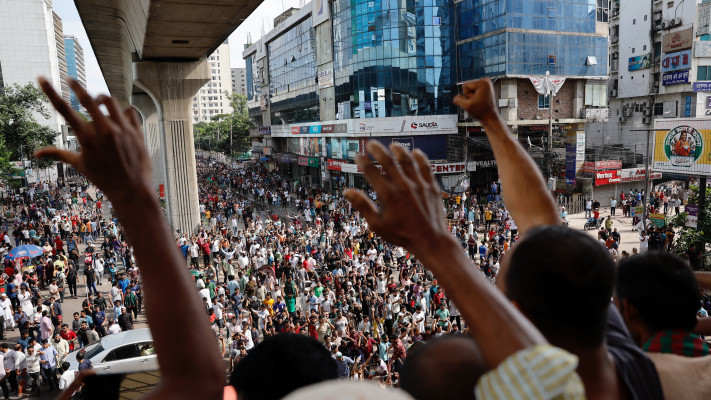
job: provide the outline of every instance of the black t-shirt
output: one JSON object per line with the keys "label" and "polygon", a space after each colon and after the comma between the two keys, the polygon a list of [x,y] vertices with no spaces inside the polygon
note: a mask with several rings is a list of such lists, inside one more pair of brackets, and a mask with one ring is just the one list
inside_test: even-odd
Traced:
{"label": "black t-shirt", "polygon": [[628,332],[620,314],[615,306],[611,305],[608,312],[608,324],[606,336],[608,349],[614,360],[618,374],[622,379],[632,399],[647,400],[664,399],[660,381],[655,365],[633,341]]}

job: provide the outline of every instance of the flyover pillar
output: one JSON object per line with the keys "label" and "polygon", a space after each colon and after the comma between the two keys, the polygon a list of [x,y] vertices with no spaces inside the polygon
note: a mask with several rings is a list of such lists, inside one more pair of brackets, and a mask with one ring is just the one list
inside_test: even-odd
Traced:
{"label": "flyover pillar", "polygon": [[160,175],[164,175],[167,218],[173,229],[182,233],[194,233],[200,224],[198,192],[191,108],[193,97],[201,87],[211,79],[209,66],[203,57],[200,61],[184,62],[158,62],[146,61],[133,63],[134,84],[146,92],[153,101],[157,114],[155,136],[151,133],[151,108],[139,97],[134,97],[137,108],[144,114],[144,129],[148,129],[146,133],[147,146],[154,165],[154,183],[161,179]]}

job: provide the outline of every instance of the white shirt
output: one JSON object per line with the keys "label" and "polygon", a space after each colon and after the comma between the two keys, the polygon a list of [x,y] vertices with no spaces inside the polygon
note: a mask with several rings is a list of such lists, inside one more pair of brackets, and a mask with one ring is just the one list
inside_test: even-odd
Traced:
{"label": "white shirt", "polygon": [[107,331],[107,332],[109,335],[119,333],[121,332],[121,328],[120,328],[119,324],[115,323],[109,327]]}
{"label": "white shirt", "polygon": [[59,389],[63,390],[69,387],[70,384],[74,381],[75,377],[75,371],[69,370],[68,370],[63,373],[62,374],[59,379]]}
{"label": "white shirt", "polygon": [[[425,314],[424,310],[419,312],[415,312],[413,315],[414,322],[416,322],[418,328],[422,333],[425,329]],[[421,320],[421,321],[418,320],[422,319]]]}

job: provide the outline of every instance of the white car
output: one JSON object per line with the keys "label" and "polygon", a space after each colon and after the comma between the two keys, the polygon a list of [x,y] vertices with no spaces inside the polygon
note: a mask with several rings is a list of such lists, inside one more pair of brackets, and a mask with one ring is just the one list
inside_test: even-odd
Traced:
{"label": "white car", "polygon": [[[105,336],[98,342],[85,347],[85,359],[91,360],[94,371],[98,374],[132,373],[142,371],[155,371],[159,369],[158,361],[154,350],[152,337],[148,328],[144,328]],[[67,356],[65,360],[70,363],[70,370],[78,371],[79,364],[76,358],[78,351],[74,351]]]}

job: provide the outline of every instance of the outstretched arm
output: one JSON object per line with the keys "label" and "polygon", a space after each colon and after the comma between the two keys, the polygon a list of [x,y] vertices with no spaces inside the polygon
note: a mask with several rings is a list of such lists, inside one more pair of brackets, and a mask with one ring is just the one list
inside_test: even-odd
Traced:
{"label": "outstretched arm", "polygon": [[[93,119],[88,124],[60,97],[46,80],[40,78],[40,85],[54,106],[72,127],[82,148],[80,153],[70,152],[54,148],[45,148],[36,153],[36,157],[47,157],[70,164],[95,184],[111,201],[134,249],[145,287],[146,310],[163,378],[161,385],[146,398],[161,398],[190,399],[197,398],[216,399],[221,397],[224,384],[224,370],[220,356],[215,346],[203,346],[204,341],[214,337],[206,319],[193,282],[184,266],[184,259],[175,247],[170,229],[163,218],[163,214],[151,184],[151,164],[144,143],[141,124],[132,109],[120,110],[115,100],[104,96],[94,99],[74,80],[69,84]],[[180,295],[167,298],[161,288],[169,287]],[[175,335],[174,326],[185,326],[180,335]],[[98,109],[103,104],[110,113],[107,117]],[[189,367],[185,367],[184,359],[192,360]],[[179,313],[163,311],[168,309],[181,310]],[[188,319],[192,324],[183,324]]]}
{"label": "outstretched arm", "polygon": [[506,124],[495,109],[495,103],[493,87],[489,78],[466,82],[462,86],[463,94],[454,97],[454,104],[464,109],[471,115],[481,122],[487,135],[496,159],[505,203],[522,235],[530,228],[541,225],[555,225],[561,222],[556,206],[539,169],[533,160],[510,132]]}
{"label": "outstretched arm", "polygon": [[546,342],[541,334],[472,264],[468,256],[446,227],[439,189],[425,155],[417,149],[413,154],[399,146],[391,145],[391,149],[397,157],[397,163],[390,153],[378,142],[370,141],[367,147],[369,153],[383,166],[384,176],[366,156],[359,156],[357,161],[368,181],[377,193],[382,205],[380,209],[360,190],[349,189],[343,194],[367,221],[371,228],[389,242],[407,248],[428,268],[438,277],[440,283],[458,306],[463,317],[469,322],[472,334],[479,344],[485,359],[490,366],[495,366],[517,351]]}

